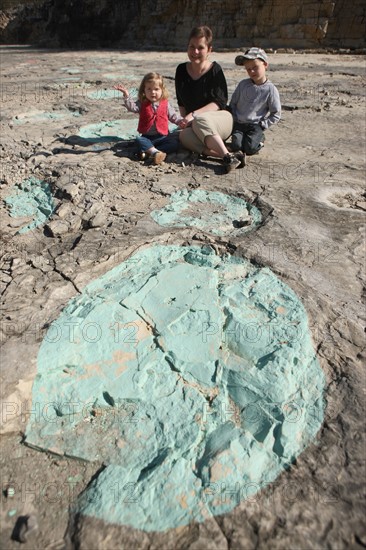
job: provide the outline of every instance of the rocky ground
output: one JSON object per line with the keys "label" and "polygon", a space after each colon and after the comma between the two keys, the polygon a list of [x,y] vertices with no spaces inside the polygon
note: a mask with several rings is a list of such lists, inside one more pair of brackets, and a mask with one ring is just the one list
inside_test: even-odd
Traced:
{"label": "rocky ground", "polygon": [[[266,135],[265,148],[250,160],[245,168],[226,175],[220,161],[198,159],[182,150],[161,166],[152,166],[135,161],[130,142],[108,138],[90,141],[78,136],[81,126],[135,116],[126,113],[119,98],[102,99],[103,91],[122,81],[135,88],[146,71],[159,70],[166,78],[174,105],[174,67],[186,58],[184,53],[95,51],[50,51],[14,46],[1,48],[1,253],[2,324],[1,328],[2,470],[1,548],[15,549],[24,535],[21,518],[30,514],[39,527],[27,533],[23,548],[79,549],[156,548],[225,549],[276,548],[280,549],[357,548],[366,547],[366,531],[363,523],[365,458],[364,429],[364,375],[362,368],[365,357],[363,290],[366,198],[364,190],[365,85],[363,56],[314,53],[272,53],[269,77],[279,87],[283,108],[282,121]],[[31,406],[31,389],[37,367],[37,354],[46,329],[68,302],[90,282],[127,258],[133,251],[148,243],[177,244],[211,244],[219,251],[242,256],[259,265],[268,266],[298,294],[308,313],[314,343],[327,383],[325,420],[315,442],[272,484],[251,499],[241,502],[232,512],[203,523],[159,533],[148,533],[73,515],[73,502],[103,466],[32,449],[24,444],[24,433]],[[265,221],[257,231],[244,236],[216,237],[203,230],[159,228],[148,213],[166,204],[172,192],[185,188],[219,191],[247,199],[262,209]],[[18,231],[30,221],[28,217],[11,217],[5,199],[13,193],[16,185],[31,176],[50,183],[56,211],[43,225],[24,233]],[[230,94],[243,75],[243,69],[234,65],[235,51],[211,54],[225,69]]]}

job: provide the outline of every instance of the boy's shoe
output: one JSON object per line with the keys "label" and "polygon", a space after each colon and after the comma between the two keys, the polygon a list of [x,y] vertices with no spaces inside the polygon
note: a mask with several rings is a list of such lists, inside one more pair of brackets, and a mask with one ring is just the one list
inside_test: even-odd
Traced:
{"label": "boy's shoe", "polygon": [[157,151],[153,156],[153,164],[157,165],[163,163],[166,157],[166,153],[159,151]]}
{"label": "boy's shoe", "polygon": [[262,142],[260,142],[258,148],[254,153],[250,153],[250,157],[251,156],[259,154],[259,153],[262,149],[264,147],[264,143]]}
{"label": "boy's shoe", "polygon": [[240,151],[241,152],[239,152],[235,154],[236,158],[240,161],[240,164],[236,167],[239,169],[244,168],[246,164],[246,155]]}
{"label": "boy's shoe", "polygon": [[231,154],[226,154],[223,158],[223,163],[225,167],[227,173],[237,168],[241,163],[241,162],[235,155]]}

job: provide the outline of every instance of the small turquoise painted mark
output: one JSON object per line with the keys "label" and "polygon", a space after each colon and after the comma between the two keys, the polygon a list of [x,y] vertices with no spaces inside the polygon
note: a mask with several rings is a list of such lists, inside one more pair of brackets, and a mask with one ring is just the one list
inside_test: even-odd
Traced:
{"label": "small turquoise painted mark", "polygon": [[217,192],[211,192],[203,190],[189,190],[183,189],[171,195],[169,203],[164,207],[151,213],[152,218],[161,226],[176,227],[196,227],[200,229],[219,236],[242,234],[253,230],[261,223],[262,217],[260,211],[254,206],[240,198]]}
{"label": "small turquoise painted mark", "polygon": [[63,112],[58,112],[54,111],[50,112],[42,111],[31,111],[26,113],[22,113],[14,116],[12,120],[16,125],[25,124],[31,122],[48,123],[54,121],[59,121],[66,118],[70,116],[75,117],[79,117],[80,113],[76,111],[74,112],[67,111]]}
{"label": "small turquoise painted mark", "polygon": [[[117,90],[112,89],[108,89],[100,87],[100,88],[93,90],[88,91],[86,95],[88,99],[103,100],[118,99],[120,102],[123,97],[122,93]],[[136,99],[138,95],[138,91],[137,88],[129,88],[129,96]]]}
{"label": "small turquoise painted mark", "polygon": [[40,180],[32,176],[16,185],[13,193],[4,199],[9,209],[10,216],[15,217],[29,217],[34,218],[30,222],[19,230],[18,233],[22,234],[44,224],[52,214],[55,208],[54,200],[51,191],[49,183]]}
{"label": "small turquoise painted mark", "polygon": [[121,99],[121,94],[120,92],[119,94],[117,90],[105,89],[101,88],[94,91],[87,92],[87,98],[90,99],[100,100]]}
{"label": "small turquoise painted mark", "polygon": [[78,74],[82,71],[80,69],[73,67],[63,67],[59,69],[61,70],[59,71],[67,72],[69,74]]}
{"label": "small turquoise painted mark", "polygon": [[[131,140],[140,135],[137,131],[138,122],[137,117],[130,119],[121,119],[91,124],[81,127],[78,134],[81,137],[95,141],[97,139],[101,141],[116,140]],[[172,131],[177,128],[175,125],[170,124],[168,128]]]}
{"label": "small turquoise painted mark", "polygon": [[123,73],[124,74],[118,73],[104,73],[106,74],[102,74],[103,78],[110,80],[123,81],[132,81],[140,79],[140,77],[133,74],[129,74]]}

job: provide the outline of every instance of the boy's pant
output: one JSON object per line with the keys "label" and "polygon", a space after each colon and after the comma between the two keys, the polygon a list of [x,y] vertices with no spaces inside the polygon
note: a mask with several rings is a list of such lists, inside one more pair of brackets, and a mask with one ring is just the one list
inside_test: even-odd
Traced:
{"label": "boy's pant", "polygon": [[259,124],[249,123],[244,123],[234,122],[232,137],[232,150],[235,152],[241,150],[248,155],[252,155],[256,153],[261,149],[263,141],[265,139],[263,130]]}
{"label": "boy's pant", "polygon": [[153,147],[159,150],[168,154],[177,151],[179,146],[179,140],[178,133],[174,132],[167,135],[156,134],[152,135],[143,135],[135,139],[139,150],[145,152],[149,149]]}

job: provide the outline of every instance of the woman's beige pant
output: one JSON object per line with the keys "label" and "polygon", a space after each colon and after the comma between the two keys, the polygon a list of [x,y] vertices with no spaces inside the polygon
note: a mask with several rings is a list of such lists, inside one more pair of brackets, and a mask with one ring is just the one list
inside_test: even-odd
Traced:
{"label": "woman's beige pant", "polygon": [[219,111],[210,111],[197,115],[193,121],[191,126],[181,131],[179,137],[180,141],[184,147],[190,150],[201,154],[205,147],[205,138],[217,134],[224,140],[228,139],[232,132],[233,126],[233,119],[231,114],[225,110],[221,110]]}

